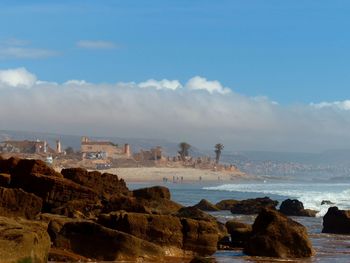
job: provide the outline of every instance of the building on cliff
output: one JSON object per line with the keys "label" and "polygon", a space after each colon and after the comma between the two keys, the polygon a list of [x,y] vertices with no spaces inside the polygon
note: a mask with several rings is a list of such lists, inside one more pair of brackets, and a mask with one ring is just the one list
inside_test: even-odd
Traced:
{"label": "building on cliff", "polygon": [[116,144],[113,143],[109,141],[93,141],[88,138],[89,137],[83,136],[81,139],[81,148],[82,158],[85,159],[97,160],[99,159],[104,160],[108,158],[116,159],[123,158],[129,158],[131,154],[131,152],[129,144],[125,144],[124,147],[120,147]]}

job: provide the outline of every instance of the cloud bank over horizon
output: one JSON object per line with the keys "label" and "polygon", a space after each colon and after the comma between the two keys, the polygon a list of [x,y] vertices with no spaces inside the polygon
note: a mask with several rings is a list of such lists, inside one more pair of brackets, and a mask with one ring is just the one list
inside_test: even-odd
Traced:
{"label": "cloud bank over horizon", "polygon": [[134,82],[109,84],[101,84],[89,83],[84,80],[68,80],[61,84],[42,80],[24,68],[0,70],[0,129],[10,129],[83,135],[150,138],[160,138],[176,142],[186,141],[201,148],[211,148],[215,143],[222,142],[227,150],[262,150],[285,151],[322,151],[327,149],[350,148],[350,100],[293,105],[281,105],[267,97],[248,97],[237,93],[215,80],[209,80],[200,76],[195,76],[183,84],[178,80],[159,80],[151,79],[138,83]]}

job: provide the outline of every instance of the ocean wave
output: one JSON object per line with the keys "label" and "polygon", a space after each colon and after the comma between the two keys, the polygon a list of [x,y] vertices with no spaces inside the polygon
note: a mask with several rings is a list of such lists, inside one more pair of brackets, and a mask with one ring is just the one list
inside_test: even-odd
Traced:
{"label": "ocean wave", "polygon": [[255,184],[227,184],[211,187],[205,187],[204,190],[238,192],[253,193],[261,193],[265,195],[277,195],[300,200],[303,203],[305,208],[312,209],[319,211],[318,216],[323,216],[327,211],[330,205],[321,205],[322,200],[328,200],[332,202],[341,209],[350,209],[350,184],[308,184],[274,183],[273,184],[267,183],[257,183]]}

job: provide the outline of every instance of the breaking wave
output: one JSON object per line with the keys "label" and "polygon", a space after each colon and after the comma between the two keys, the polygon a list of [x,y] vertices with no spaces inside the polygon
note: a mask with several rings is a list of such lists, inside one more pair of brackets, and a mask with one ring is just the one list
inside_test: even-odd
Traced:
{"label": "breaking wave", "polygon": [[257,183],[253,184],[226,184],[218,186],[209,187],[205,187],[204,190],[252,193],[261,193],[268,196],[269,194],[296,199],[300,200],[304,205],[305,208],[319,211],[318,216],[322,216],[327,212],[329,205],[321,205],[322,200],[328,200],[335,204],[330,206],[337,206],[341,209],[350,209],[350,184],[302,184],[280,183]]}

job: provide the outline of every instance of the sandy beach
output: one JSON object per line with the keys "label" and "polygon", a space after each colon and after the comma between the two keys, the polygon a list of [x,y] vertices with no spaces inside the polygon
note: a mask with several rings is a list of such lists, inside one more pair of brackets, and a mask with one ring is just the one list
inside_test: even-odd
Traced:
{"label": "sandy beach", "polygon": [[190,168],[178,168],[156,167],[142,167],[138,168],[114,168],[103,171],[106,172],[116,174],[121,178],[128,182],[162,182],[165,177],[169,182],[175,181],[178,182],[184,182],[207,181],[230,181],[244,178],[248,178],[249,176],[242,174],[223,172],[209,170]]}

